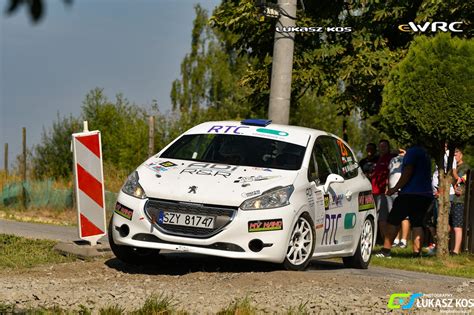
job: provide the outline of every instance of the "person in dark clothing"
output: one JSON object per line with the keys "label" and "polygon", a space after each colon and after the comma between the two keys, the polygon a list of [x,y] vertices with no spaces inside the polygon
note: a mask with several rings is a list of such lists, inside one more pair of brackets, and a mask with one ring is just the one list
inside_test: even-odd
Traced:
{"label": "person in dark clothing", "polygon": [[430,158],[426,150],[422,146],[417,144],[408,149],[402,164],[402,173],[400,178],[395,187],[388,189],[387,195],[390,196],[398,191],[398,196],[395,200],[391,211],[388,217],[387,233],[384,238],[384,246],[380,253],[376,257],[381,257],[390,258],[392,245],[397,233],[401,222],[408,216],[411,223],[414,237],[413,242],[413,255],[418,258],[421,254],[421,247],[423,239],[423,220],[427,211],[431,204],[433,199],[431,183],[431,163]]}
{"label": "person in dark clothing", "polygon": [[364,158],[360,160],[359,164],[364,174],[370,179],[375,168],[377,160],[380,158],[377,154],[377,147],[375,143],[368,143],[366,146],[366,152],[367,156]]}

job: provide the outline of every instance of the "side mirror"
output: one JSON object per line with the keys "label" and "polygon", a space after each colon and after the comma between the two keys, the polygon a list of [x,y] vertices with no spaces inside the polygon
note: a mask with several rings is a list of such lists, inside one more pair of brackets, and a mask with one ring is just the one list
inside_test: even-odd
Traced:
{"label": "side mirror", "polygon": [[335,174],[329,174],[324,185],[324,193],[327,193],[330,185],[333,183],[342,183],[344,182],[344,178],[342,176]]}

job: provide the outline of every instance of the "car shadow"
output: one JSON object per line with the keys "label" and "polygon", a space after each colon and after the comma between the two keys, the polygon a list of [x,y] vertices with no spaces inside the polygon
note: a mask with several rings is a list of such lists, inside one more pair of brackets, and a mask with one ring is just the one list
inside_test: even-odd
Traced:
{"label": "car shadow", "polygon": [[313,259],[307,269],[307,271],[328,271],[340,269],[347,269],[342,262],[343,261],[325,260],[317,260]]}
{"label": "car shadow", "polygon": [[193,254],[163,254],[146,262],[146,263],[138,266],[125,263],[115,258],[107,260],[105,264],[109,267],[125,273],[135,274],[164,275],[183,275],[196,272],[228,272],[233,273],[256,272],[268,272],[281,269],[278,265],[269,263],[245,260],[240,260]]}
{"label": "car shadow", "polygon": [[[211,256],[192,254],[181,254],[174,253],[170,254],[163,254],[149,260],[145,264],[139,265],[135,265],[127,264],[115,258],[110,259],[105,262],[107,266],[118,271],[130,274],[165,275],[183,275],[196,272],[211,272],[234,273],[263,272],[268,272],[284,270],[283,266],[279,264],[247,260],[223,258]],[[308,271],[319,271],[341,269],[345,268],[343,264],[338,262],[330,261],[313,260],[307,268]]]}

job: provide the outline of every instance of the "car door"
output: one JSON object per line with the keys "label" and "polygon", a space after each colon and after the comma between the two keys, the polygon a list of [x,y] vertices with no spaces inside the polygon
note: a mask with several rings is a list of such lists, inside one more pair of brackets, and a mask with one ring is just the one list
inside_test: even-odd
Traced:
{"label": "car door", "polygon": [[342,224],[340,229],[339,240],[347,250],[353,247],[354,242],[357,242],[359,235],[359,227],[364,218],[363,219],[363,214],[359,213],[359,194],[363,189],[358,176],[358,167],[353,153],[347,145],[340,139],[335,139],[337,144],[340,164],[340,174],[344,179],[344,190],[343,188],[344,202]]}
{"label": "car door", "polygon": [[324,187],[330,174],[334,174],[342,176],[342,166],[340,153],[336,142],[336,138],[329,136],[319,136],[315,141],[312,153],[312,162],[314,166],[310,165],[309,169],[311,173],[311,187],[313,187],[316,201],[322,194],[323,200],[323,206],[316,214],[316,218],[322,218],[322,222],[315,223],[316,227],[316,246],[315,253],[319,253],[337,251],[343,249],[344,245],[342,241],[343,231],[343,221],[346,213],[350,208],[350,204],[346,200],[344,195],[346,191],[345,187],[345,183],[331,183],[326,191]]}

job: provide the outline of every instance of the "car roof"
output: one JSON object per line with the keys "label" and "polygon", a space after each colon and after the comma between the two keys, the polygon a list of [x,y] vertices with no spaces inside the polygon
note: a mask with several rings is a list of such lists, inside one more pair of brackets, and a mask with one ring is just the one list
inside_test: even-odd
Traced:
{"label": "car roof", "polygon": [[258,125],[250,124],[243,124],[239,121],[211,121],[209,122],[205,122],[190,129],[184,133],[185,135],[198,134],[224,134],[233,135],[237,134],[262,138],[272,139],[304,146],[306,147],[310,142],[311,137],[314,139],[321,135],[332,136],[341,139],[330,133],[320,130],[303,127],[279,124]]}
{"label": "car roof", "polygon": [[[313,136],[326,135],[330,135],[336,137],[338,137],[331,133],[325,131],[304,127],[291,125],[287,125],[271,123],[264,128],[276,128],[283,131],[290,132],[294,131],[300,133],[304,133]],[[191,132],[195,128],[201,129],[204,127],[211,127],[215,125],[240,125],[245,126],[239,121],[208,121],[210,122],[205,122],[195,126],[187,131]]]}

